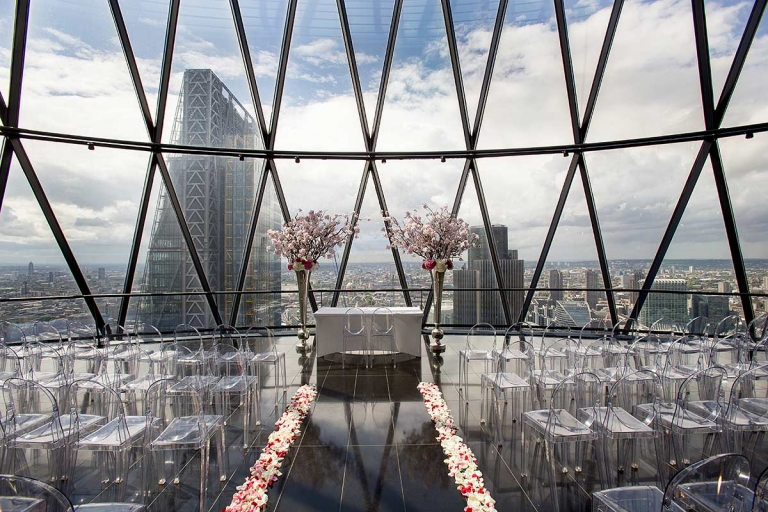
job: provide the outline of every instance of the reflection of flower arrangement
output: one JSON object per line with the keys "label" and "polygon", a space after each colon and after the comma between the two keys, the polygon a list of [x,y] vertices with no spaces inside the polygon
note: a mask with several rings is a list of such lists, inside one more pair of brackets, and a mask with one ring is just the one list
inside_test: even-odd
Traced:
{"label": "reflection of flower arrangement", "polygon": [[484,511],[489,512],[495,511],[495,501],[484,486],[482,475],[477,466],[477,461],[472,451],[456,433],[457,431],[454,421],[437,385],[433,383],[422,382],[417,386],[423,396],[425,405],[439,435],[437,438],[440,442],[447,459],[445,461],[449,468],[449,473],[455,480],[457,488],[467,500],[466,512]]}
{"label": "reflection of flower arrangement", "polygon": [[317,393],[314,387],[309,385],[305,385],[298,389],[284,413],[275,424],[275,429],[269,436],[267,445],[262,451],[258,460],[250,470],[251,475],[242,485],[237,487],[237,491],[233,496],[231,504],[224,509],[225,512],[255,512],[263,510],[268,500],[267,491],[281,474],[279,470],[286,453],[300,433],[300,426],[308,413]]}
{"label": "reflection of flower arrangement", "polygon": [[352,221],[349,215],[328,215],[321,211],[310,211],[305,215],[296,215],[291,221],[284,223],[282,230],[268,230],[267,233],[272,243],[274,252],[288,259],[288,269],[297,271],[312,270],[318,263],[319,257],[332,257],[337,246],[344,244],[348,236],[358,236],[359,226],[352,227]]}
{"label": "reflection of flower arrangement", "polygon": [[405,225],[401,226],[395,217],[385,216],[384,220],[389,221],[391,226],[390,245],[403,250],[409,254],[414,254],[423,257],[422,268],[426,270],[434,270],[441,272],[454,269],[451,258],[456,257],[461,260],[460,255],[470,247],[474,246],[478,236],[469,232],[469,225],[464,221],[451,215],[446,205],[435,212],[424,203],[423,208],[427,211],[425,219],[409,211],[405,213]]}

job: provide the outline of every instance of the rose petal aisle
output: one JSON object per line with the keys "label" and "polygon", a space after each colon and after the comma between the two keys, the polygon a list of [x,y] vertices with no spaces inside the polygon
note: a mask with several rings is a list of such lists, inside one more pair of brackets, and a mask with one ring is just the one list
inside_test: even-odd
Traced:
{"label": "rose petal aisle", "polygon": [[484,486],[482,474],[477,467],[477,461],[471,449],[463,442],[462,438],[456,435],[457,430],[451,413],[447,406],[437,385],[433,383],[422,382],[417,386],[423,397],[425,405],[439,435],[437,439],[441,444],[444,453],[448,458],[444,460],[448,466],[450,475],[455,479],[457,488],[467,500],[466,512],[484,511],[488,512],[495,511],[495,502],[488,491]]}
{"label": "rose petal aisle", "polygon": [[282,474],[280,468],[284,457],[291,446],[301,432],[300,427],[317,395],[316,387],[309,385],[302,385],[294,395],[282,416],[275,422],[275,429],[269,436],[267,445],[262,451],[258,460],[250,470],[251,476],[239,487],[234,495],[230,504],[225,508],[225,512],[258,512],[263,510],[268,500],[267,491]]}

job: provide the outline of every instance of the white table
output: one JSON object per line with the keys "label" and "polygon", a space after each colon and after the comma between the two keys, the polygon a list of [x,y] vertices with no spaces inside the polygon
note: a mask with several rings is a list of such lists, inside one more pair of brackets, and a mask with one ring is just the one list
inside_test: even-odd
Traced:
{"label": "white table", "polygon": [[[315,340],[315,350],[318,358],[332,353],[341,353],[343,344],[342,339],[346,312],[353,308],[343,307],[321,307],[314,314],[316,327]],[[422,344],[421,337],[421,326],[423,313],[418,307],[389,307],[392,312],[395,332],[395,342],[398,352],[409,354],[420,357]],[[362,307],[362,311],[366,314],[366,333],[370,338],[372,316],[377,307]]]}

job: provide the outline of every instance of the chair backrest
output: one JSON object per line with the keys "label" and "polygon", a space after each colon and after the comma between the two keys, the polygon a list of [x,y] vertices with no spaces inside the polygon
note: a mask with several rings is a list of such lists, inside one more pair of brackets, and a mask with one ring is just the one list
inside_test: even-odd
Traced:
{"label": "chair backrest", "polygon": [[[768,421],[768,382],[765,378],[765,371],[759,368],[754,368],[740,374],[732,383],[724,419],[731,422],[747,420],[758,425],[757,429],[761,430]],[[741,415],[740,411],[747,411],[746,415]]]}
{"label": "chair backrest", "polygon": [[[749,493],[750,467],[746,457],[736,454],[720,454],[694,463],[678,472],[669,482],[664,493],[664,510],[670,510],[674,503],[686,510],[748,510],[749,503],[743,509],[741,503]],[[751,502],[751,494],[747,499]]]}
{"label": "chair backrest", "polygon": [[752,341],[757,342],[768,338],[768,312],[763,312],[752,320],[747,326],[746,331]]}
{"label": "chair backrest", "polygon": [[178,324],[173,333],[174,344],[188,348],[194,352],[203,351],[204,349],[203,338],[199,331],[195,327],[188,324]]}
{"label": "chair backrest", "polygon": [[0,497],[19,499],[20,509],[28,510],[43,510],[46,512],[71,512],[75,509],[69,499],[60,491],[45,483],[34,479],[16,475],[0,475]]}
{"label": "chair backrest", "polygon": [[538,367],[542,372],[542,374],[550,373],[561,374],[565,374],[568,364],[568,349],[576,344],[575,340],[568,338],[560,338],[549,342],[539,353]]}
{"label": "chair backrest", "polygon": [[487,349],[489,352],[496,349],[496,329],[490,324],[482,322],[474,325],[469,329],[466,339],[466,349],[470,350]]}
{"label": "chair backrest", "polygon": [[40,374],[59,374],[64,375],[67,368],[65,354],[61,354],[57,351],[47,351],[42,343],[35,341],[28,341],[18,352],[22,360],[22,375],[26,378],[33,380]]}
{"label": "chair backrest", "polygon": [[379,307],[374,310],[371,320],[372,334],[377,335],[388,335],[394,333],[394,318],[391,310],[386,307]]}
{"label": "chair backrest", "polygon": [[148,323],[134,323],[132,327],[132,332],[137,345],[143,345],[149,343],[158,343],[164,345],[165,340],[163,334],[155,326]]}
{"label": "chair backrest", "polygon": [[43,423],[50,425],[50,432],[51,442],[55,444],[63,441],[65,437],[60,418],[61,411],[58,402],[51,392],[36,381],[26,379],[12,378],[6,380],[2,387],[5,406],[4,428],[6,437],[13,438],[21,431],[17,422],[18,415],[23,414],[28,415],[32,414],[47,418]]}
{"label": "chair backrest", "polygon": [[63,344],[63,339],[60,331],[48,322],[38,321],[33,324],[33,332],[35,340],[41,343],[49,344],[53,344],[57,349],[61,349]]}
{"label": "chair backrest", "polygon": [[97,346],[97,336],[92,319],[76,318],[74,319],[70,319],[67,324],[67,336],[70,346],[74,344],[74,345],[85,348]]}
{"label": "chair backrest", "polygon": [[696,406],[694,414],[715,423],[719,427],[720,416],[723,411],[724,392],[723,383],[727,378],[727,372],[723,367],[713,366],[694,373],[685,379],[679,387],[675,404],[675,418],[685,417],[691,419],[686,413],[690,408],[690,403],[707,404],[707,413],[702,407]]}
{"label": "chair backrest", "polygon": [[587,371],[577,373],[561,381],[553,389],[549,402],[550,413],[547,423],[547,430],[551,431],[558,427],[570,429],[567,425],[560,424],[559,415],[554,414],[555,410],[565,407],[575,417],[579,409],[591,409],[590,417],[597,418],[597,409],[603,405],[604,399],[604,391],[600,378],[592,372]]}
{"label": "chair backrest", "polygon": [[241,333],[234,327],[227,324],[220,324],[215,329],[213,333],[213,341],[214,345],[225,344],[238,348],[242,348]]}
{"label": "chair backrest", "polygon": [[535,364],[536,356],[533,344],[529,341],[523,340],[516,340],[497,354],[497,374],[508,373],[514,374],[532,384],[533,382],[533,373],[535,370]]}
{"label": "chair backrest", "polygon": [[[652,404],[651,414],[646,418],[645,423],[651,426],[657,427],[659,419],[658,412],[663,399],[662,383],[659,375],[651,370],[642,369],[624,374],[610,387],[607,398],[607,405],[609,409],[619,407],[631,413],[634,407],[641,404]],[[655,433],[659,433],[661,429],[655,428]]]}
{"label": "chair backrest", "polygon": [[113,388],[94,380],[83,379],[72,382],[68,394],[70,412],[74,420],[80,422],[80,415],[92,415],[105,417],[105,424],[115,419],[119,420],[117,429],[120,440],[125,441],[128,437],[124,406],[120,393]]}
{"label": "chair backrest", "polygon": [[252,326],[246,332],[243,338],[245,345],[245,352],[252,355],[259,354],[276,353],[276,349],[275,340],[272,332],[268,327]]}
{"label": "chair backrest", "polygon": [[8,345],[24,345],[27,341],[26,331],[20,326],[16,324],[5,322],[3,325],[3,342]]}
{"label": "chair backrest", "polygon": [[359,335],[363,333],[366,326],[365,313],[361,308],[355,307],[350,307],[345,313],[345,317],[343,330],[345,335]]}
{"label": "chair backrest", "polygon": [[[146,395],[145,406],[148,425],[156,423],[161,430],[166,428],[175,418],[198,418],[197,422],[182,422],[182,426],[187,425],[190,433],[196,436],[203,444],[207,433],[203,413],[200,391],[186,382],[172,379],[160,379],[148,387]],[[178,432],[180,438],[185,437],[182,432]]]}
{"label": "chair backrest", "polygon": [[762,366],[768,364],[768,336],[756,344],[752,350],[751,356],[751,368]]}
{"label": "chair backrest", "polygon": [[666,353],[666,358],[664,370],[665,373],[673,369],[687,368],[699,370],[707,366],[706,348],[695,344],[689,344],[686,337],[682,336],[677,338],[670,343]]}
{"label": "chair backrest", "polygon": [[758,478],[754,494],[754,500],[752,508],[752,512],[768,512],[768,468],[766,468]]}
{"label": "chair backrest", "polygon": [[213,375],[223,377],[240,376],[246,374],[246,361],[244,353],[239,349],[234,346],[227,343],[216,343],[211,352],[211,364]]}
{"label": "chair backrest", "polygon": [[14,349],[3,343],[0,343],[0,377],[2,380],[13,377],[21,377],[21,360],[19,354]]}

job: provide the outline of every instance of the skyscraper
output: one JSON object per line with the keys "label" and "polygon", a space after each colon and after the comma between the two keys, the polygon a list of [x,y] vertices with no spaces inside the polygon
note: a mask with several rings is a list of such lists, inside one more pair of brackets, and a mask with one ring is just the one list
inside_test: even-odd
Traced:
{"label": "skyscraper", "polygon": [[[601,288],[597,272],[592,270],[587,269],[585,272],[585,278],[586,288],[593,289]],[[595,309],[599,300],[603,295],[603,293],[599,291],[590,291],[589,289],[586,293],[586,301],[591,309]]]}
{"label": "skyscraper", "polygon": [[[211,289],[215,291],[230,291],[236,289],[262,165],[259,160],[186,154],[168,157],[170,175]],[[247,149],[263,148],[256,121],[210,69],[191,69],[185,71],[172,133],[172,144]],[[200,292],[201,288],[167,192],[163,186],[159,195],[144,271],[142,291]],[[267,250],[266,230],[280,228],[281,219],[274,192],[269,186],[263,198],[244,290],[280,290],[280,259]],[[138,314],[140,320],[168,331],[183,322],[202,329],[216,326],[203,295],[148,297],[141,302]],[[259,320],[265,325],[272,325],[279,316],[279,295],[245,295],[242,299],[237,324],[252,325]],[[234,294],[218,294],[216,299],[226,322],[231,312]]]}
{"label": "skyscraper", "polygon": [[[688,321],[688,311],[687,304],[688,300],[686,294],[672,293],[649,293],[640,313],[640,321],[645,325],[649,326],[658,320],[664,318],[659,327],[663,328],[670,328],[672,325],[685,326]],[[653,283],[652,290],[687,291],[687,282],[683,279],[660,279],[656,278]]]}
{"label": "skyscraper", "polygon": [[28,276],[32,276],[34,273],[34,266],[33,262],[29,262],[28,269]]}
{"label": "skyscraper", "polygon": [[[561,271],[556,269],[549,270],[549,275],[548,288],[563,288],[563,276]],[[557,291],[550,291],[550,301],[558,301],[563,300],[564,296],[564,292],[561,290]]]}
{"label": "skyscraper", "polygon": [[[506,325],[500,294],[496,291],[478,292],[454,292],[453,312],[454,323],[472,325],[478,322],[485,322],[495,325]],[[469,249],[467,268],[454,272],[454,287],[459,288],[499,288],[493,266],[488,240],[483,226],[472,226],[470,232],[479,236],[476,246]],[[503,225],[492,225],[492,234],[496,248],[501,276],[501,288],[524,288],[524,261],[517,258],[517,250],[508,250],[508,227]],[[524,290],[504,291],[510,309],[511,321],[517,322],[524,300]]]}

